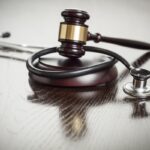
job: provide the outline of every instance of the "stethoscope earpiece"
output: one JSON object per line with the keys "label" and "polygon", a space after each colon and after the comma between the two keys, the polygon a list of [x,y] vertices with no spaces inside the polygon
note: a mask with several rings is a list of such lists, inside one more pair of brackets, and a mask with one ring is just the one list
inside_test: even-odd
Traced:
{"label": "stethoscope earpiece", "polygon": [[146,70],[147,69],[137,68],[132,68],[130,71],[130,73],[133,77],[133,81],[134,82],[125,84],[123,88],[124,92],[131,96],[141,98],[146,98],[150,97],[150,86],[147,85],[147,81],[149,77],[150,79],[150,71]]}
{"label": "stethoscope earpiece", "polygon": [[5,33],[1,33],[0,37],[3,38],[7,38],[11,36],[11,33],[9,32],[3,32]]}

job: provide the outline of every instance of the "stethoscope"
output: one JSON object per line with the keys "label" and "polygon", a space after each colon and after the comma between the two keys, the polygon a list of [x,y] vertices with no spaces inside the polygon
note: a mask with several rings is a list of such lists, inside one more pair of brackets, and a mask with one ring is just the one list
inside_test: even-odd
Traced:
{"label": "stethoscope", "polygon": [[[125,84],[123,88],[124,92],[129,95],[135,97],[141,98],[145,98],[150,97],[150,86],[147,85],[147,81],[150,77],[150,71],[140,68],[136,68],[129,64],[129,62],[124,58],[116,53],[109,50],[91,46],[84,46],[88,40],[92,40],[97,43],[100,42],[106,42],[128,47],[147,50],[150,49],[150,44],[148,43],[137,41],[132,40],[115,38],[107,37],[103,36],[98,33],[92,34],[88,31],[88,27],[85,22],[89,17],[88,13],[84,11],[70,9],[66,9],[66,10],[62,12],[62,16],[64,17],[65,21],[60,23],[59,38],[60,43],[61,41],[61,46],[59,47],[48,48],[35,53],[26,61],[26,66],[29,71],[29,75],[35,75],[37,79],[37,77],[43,77],[51,79],[51,80],[56,79],[61,79],[72,78],[81,76],[101,71],[107,68],[111,67],[118,61],[125,65],[125,66],[129,71],[133,78],[133,82]],[[86,51],[91,52],[105,54],[113,58],[108,61],[103,63],[85,67],[82,67],[78,69],[64,70],[48,70],[39,68],[35,65],[35,61],[43,56],[57,52],[61,55],[67,57],[72,60],[75,60],[79,58],[84,55]],[[12,47],[33,48],[39,48],[34,46],[22,45],[8,45],[8,47]],[[39,47],[40,50],[44,47]],[[7,47],[7,44],[4,46]],[[30,49],[29,52],[30,54]]]}

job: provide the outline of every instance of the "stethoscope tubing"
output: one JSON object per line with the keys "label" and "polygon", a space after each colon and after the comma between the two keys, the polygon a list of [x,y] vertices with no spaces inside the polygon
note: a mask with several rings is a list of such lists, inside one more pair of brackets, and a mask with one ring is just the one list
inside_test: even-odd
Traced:
{"label": "stethoscope tubing", "polygon": [[58,48],[56,47],[50,48],[43,50],[40,51],[34,54],[27,60],[26,65],[30,73],[36,74],[37,75],[46,77],[59,79],[60,78],[68,78],[80,76],[85,75],[96,72],[103,70],[109,67],[112,67],[117,61],[118,60],[120,61],[130,70],[131,67],[128,61],[121,56],[116,53],[109,50],[96,47],[90,46],[84,46],[85,51],[87,51],[92,52],[105,54],[112,57],[112,60],[100,64],[92,65],[94,66],[83,67],[78,69],[72,70],[55,71],[53,70],[45,70],[38,68],[34,65],[34,61],[44,55],[53,53],[57,52]]}

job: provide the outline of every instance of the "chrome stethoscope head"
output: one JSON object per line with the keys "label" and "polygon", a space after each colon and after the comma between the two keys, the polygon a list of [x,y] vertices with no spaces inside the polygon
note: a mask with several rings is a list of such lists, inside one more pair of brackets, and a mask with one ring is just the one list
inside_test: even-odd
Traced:
{"label": "chrome stethoscope head", "polygon": [[134,82],[125,84],[123,88],[124,92],[131,96],[141,98],[146,98],[150,97],[150,86],[147,85],[147,81],[150,77],[150,71],[146,70],[147,69],[137,68],[132,68],[130,71],[130,73],[133,77],[133,81]]}

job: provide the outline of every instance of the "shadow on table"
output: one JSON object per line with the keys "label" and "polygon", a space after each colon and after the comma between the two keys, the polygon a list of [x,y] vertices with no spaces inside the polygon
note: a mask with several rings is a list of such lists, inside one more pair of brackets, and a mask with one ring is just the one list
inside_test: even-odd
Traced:
{"label": "shadow on table", "polygon": [[[120,102],[120,100],[118,101],[116,96],[117,94],[118,83],[122,81],[128,74],[128,70],[124,70],[121,74],[116,81],[112,82],[110,85],[104,86],[77,88],[64,88],[48,86],[40,84],[37,83],[29,79],[29,83],[34,93],[33,95],[28,96],[28,100],[29,100],[35,103],[43,104],[47,104],[53,106],[57,106],[59,109],[60,117],[62,125],[66,135],[72,138],[77,139],[83,137],[86,133],[87,130],[86,115],[89,107],[99,106],[107,103],[111,103]],[[146,109],[146,100],[145,102],[142,100],[130,98],[126,98],[121,101],[130,102],[133,107],[132,119],[133,118],[139,118],[148,117],[149,115]],[[150,57],[150,53],[146,53],[139,58],[135,61],[133,63],[134,66],[138,67],[145,63],[149,58]]]}
{"label": "shadow on table", "polygon": [[87,130],[86,115],[89,107],[99,106],[108,103],[114,102],[117,100],[113,97],[115,97],[117,89],[115,86],[116,84],[112,83],[112,84],[106,87],[96,87],[76,88],[60,88],[48,86],[41,85],[31,80],[29,82],[31,87],[34,92],[34,95],[32,95],[28,96],[28,100],[30,100],[35,103],[46,104],[53,106],[57,106],[59,108],[59,112],[62,125],[66,135],[72,138],[77,139],[84,136]]}

